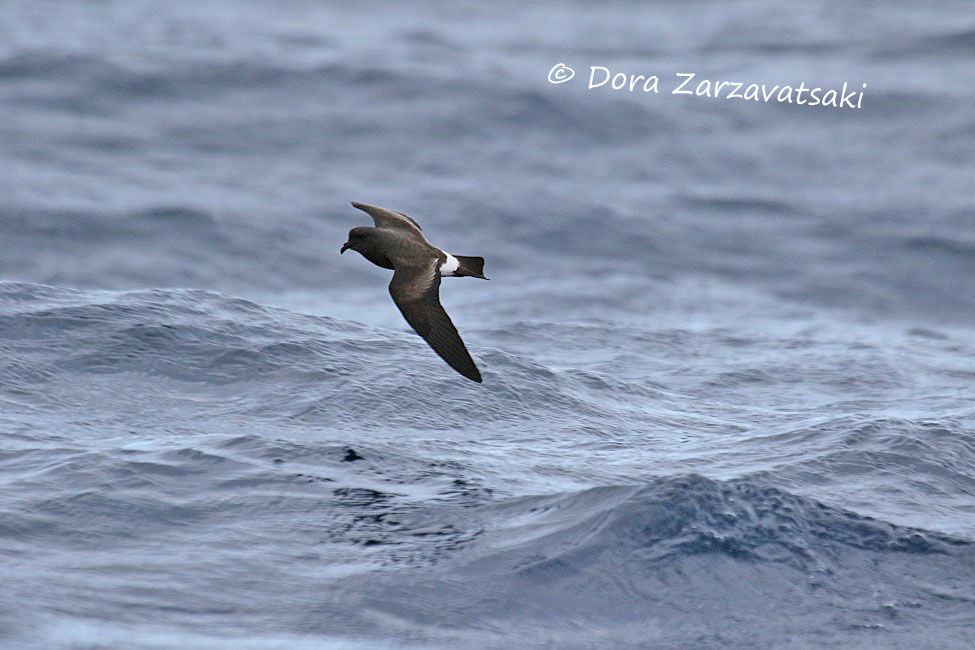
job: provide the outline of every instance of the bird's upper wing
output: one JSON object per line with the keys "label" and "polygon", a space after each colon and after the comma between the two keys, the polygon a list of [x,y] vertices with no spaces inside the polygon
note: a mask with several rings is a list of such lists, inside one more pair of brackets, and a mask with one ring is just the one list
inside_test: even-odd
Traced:
{"label": "bird's upper wing", "polygon": [[368,213],[373,219],[377,228],[389,228],[402,230],[422,236],[419,224],[411,218],[401,213],[370,205],[356,202],[352,202],[353,206]]}
{"label": "bird's upper wing", "polygon": [[440,275],[438,270],[439,260],[433,257],[428,265],[420,267],[402,267],[395,270],[389,289],[394,301],[406,320],[420,336],[424,338],[433,350],[453,368],[467,378],[480,383],[482,379],[480,373],[448,315],[439,302]]}

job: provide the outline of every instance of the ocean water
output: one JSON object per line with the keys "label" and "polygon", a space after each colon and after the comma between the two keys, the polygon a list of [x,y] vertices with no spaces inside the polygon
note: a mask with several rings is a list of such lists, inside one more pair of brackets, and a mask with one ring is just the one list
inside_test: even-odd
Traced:
{"label": "ocean water", "polygon": [[[62,2],[9,0],[0,5],[0,644],[11,648],[756,647],[969,648],[975,641],[975,37],[975,8],[969,3],[708,2],[678,3],[455,3]],[[479,386],[455,374],[409,329],[387,296],[388,272],[339,249],[349,228],[369,223],[352,200],[403,210],[418,220],[431,242],[457,254],[484,255],[490,281],[445,278],[440,294],[485,378]],[[681,72],[710,80],[864,90],[859,110],[672,94]],[[590,66],[659,79],[659,94],[588,86]],[[562,85],[546,80],[557,62],[577,72]]]}

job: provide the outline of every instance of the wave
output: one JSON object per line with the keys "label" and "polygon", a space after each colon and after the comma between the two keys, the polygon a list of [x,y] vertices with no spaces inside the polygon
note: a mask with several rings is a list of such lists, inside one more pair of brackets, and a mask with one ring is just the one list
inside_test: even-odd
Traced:
{"label": "wave", "polygon": [[[263,120],[256,124],[238,115],[231,119],[168,129],[166,138],[204,150],[245,153],[259,147],[293,148],[308,142],[310,132],[325,135],[332,153],[364,133],[401,133],[405,131],[455,145],[457,139],[497,138],[498,133],[521,133],[573,141],[585,147],[627,143],[672,130],[676,124],[649,103],[628,102],[606,105],[598,100],[564,99],[549,92],[522,89],[477,76],[445,78],[422,68],[388,67],[345,62],[302,65],[251,59],[175,63],[163,69],[124,66],[90,55],[28,51],[0,57],[0,78],[7,81],[19,104],[80,114],[115,114],[131,102],[173,102],[221,99],[231,94],[249,92],[287,96],[290,102],[328,102],[332,107],[311,116],[293,116],[283,125]],[[417,119],[417,115],[438,114],[437,120]],[[38,79],[51,86],[38,92]],[[133,144],[109,141],[109,147]],[[627,125],[634,123],[642,125],[638,132]],[[357,117],[352,123],[347,116],[354,112]],[[434,101],[437,110],[424,108]],[[390,111],[390,106],[402,105],[402,109]],[[382,103],[373,100],[381,92]],[[442,115],[451,106],[450,116]]]}
{"label": "wave", "polygon": [[914,36],[903,39],[899,39],[894,43],[886,43],[874,51],[877,59],[896,59],[909,57],[914,60],[921,57],[970,56],[975,52],[975,29],[968,28],[964,29],[951,28],[918,36]]}
{"label": "wave", "polygon": [[[918,634],[917,620],[932,616],[942,622],[949,644],[963,639],[967,631],[958,622],[971,605],[966,586],[975,576],[975,544],[969,540],[895,525],[828,506],[752,480],[717,481],[694,475],[658,478],[639,486],[597,487],[569,494],[514,499],[448,515],[405,517],[396,522],[407,530],[447,525],[470,534],[432,569],[353,580],[345,594],[354,620],[382,619],[402,631],[411,630],[422,639],[459,640],[460,630],[490,638],[569,645],[622,642],[636,637],[657,645],[679,644],[689,638],[734,645],[746,643],[757,627],[765,634],[814,629],[817,641],[848,633],[850,629],[881,630],[901,641]],[[405,589],[409,585],[413,606],[408,610],[392,606],[385,595]],[[783,604],[789,605],[790,616],[781,616]]]}
{"label": "wave", "polygon": [[[551,423],[572,423],[580,417],[611,416],[595,396],[586,397],[582,384],[525,358],[489,348],[480,356],[494,383],[490,393],[476,392],[439,367],[437,361],[418,337],[406,331],[386,331],[323,316],[308,316],[202,290],[162,289],[128,292],[64,291],[36,285],[0,282],[0,342],[8,353],[0,367],[6,388],[47,401],[66,390],[80,397],[84,381],[103,376],[112,386],[127,375],[169,384],[172,402],[210,398],[219,403],[236,390],[243,412],[322,426],[354,422],[363,428],[396,426],[429,427],[429,414],[436,414],[442,426],[462,426],[473,418],[485,424],[547,417]],[[387,385],[394,395],[383,393]]]}
{"label": "wave", "polygon": [[975,265],[975,241],[968,241],[943,237],[931,236],[915,236],[906,238],[903,244],[907,249],[919,251],[928,254],[939,254],[949,256],[954,256]]}
{"label": "wave", "polygon": [[536,497],[501,506],[486,507],[499,531],[507,530],[502,521],[513,520],[522,525],[532,518],[532,538],[519,544],[517,551],[502,551],[536,559],[509,565],[519,573],[545,574],[592,567],[587,559],[600,554],[601,561],[610,559],[605,554],[622,556],[647,566],[670,562],[681,557],[713,553],[748,561],[782,563],[804,571],[829,572],[832,564],[846,548],[883,553],[953,554],[960,549],[975,547],[972,541],[920,529],[898,526],[836,508],[751,480],[718,481],[695,475],[657,479],[643,486],[595,488],[566,496]]}

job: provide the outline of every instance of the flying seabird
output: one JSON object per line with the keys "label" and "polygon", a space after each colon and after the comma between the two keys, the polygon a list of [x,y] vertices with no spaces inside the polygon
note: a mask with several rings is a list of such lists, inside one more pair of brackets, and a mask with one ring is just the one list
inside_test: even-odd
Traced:
{"label": "flying seabird", "polygon": [[482,380],[481,375],[449,317],[439,302],[439,290],[441,278],[447,276],[468,276],[488,280],[483,274],[484,257],[452,255],[431,245],[425,238],[418,223],[404,214],[353,201],[352,206],[368,213],[373,219],[375,227],[363,226],[352,228],[340,254],[351,248],[379,267],[395,270],[388,288],[394,302],[410,325],[444,361],[461,374],[479,384]]}

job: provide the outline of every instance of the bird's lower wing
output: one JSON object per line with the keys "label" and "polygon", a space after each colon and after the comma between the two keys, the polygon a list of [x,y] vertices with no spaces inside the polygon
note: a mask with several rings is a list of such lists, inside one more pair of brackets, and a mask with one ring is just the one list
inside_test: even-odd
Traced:
{"label": "bird's lower wing", "polygon": [[397,269],[390,284],[389,289],[394,301],[406,320],[420,336],[424,338],[433,350],[454,369],[469,379],[480,383],[482,379],[480,373],[447,313],[439,302],[439,292],[440,278],[437,268],[439,260],[433,259],[428,269],[412,270]]}

